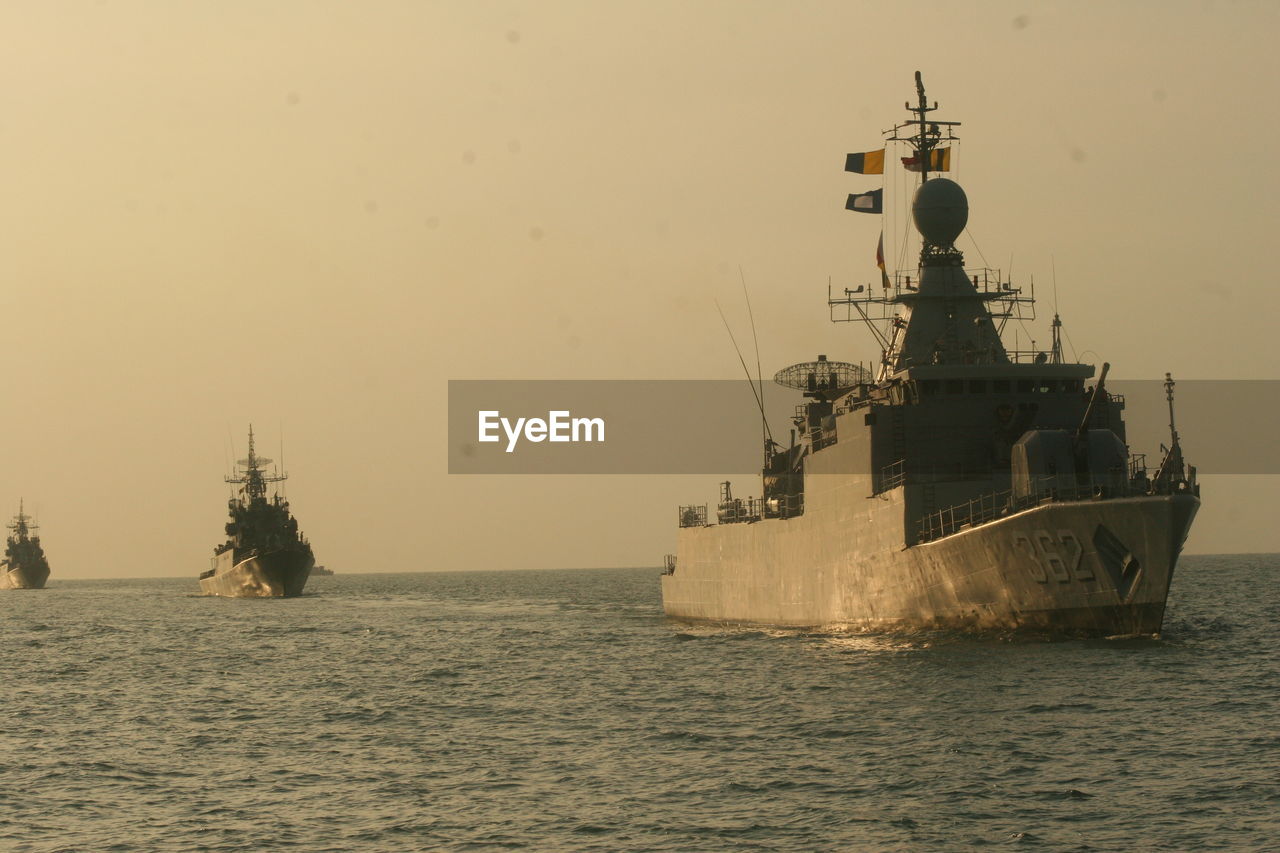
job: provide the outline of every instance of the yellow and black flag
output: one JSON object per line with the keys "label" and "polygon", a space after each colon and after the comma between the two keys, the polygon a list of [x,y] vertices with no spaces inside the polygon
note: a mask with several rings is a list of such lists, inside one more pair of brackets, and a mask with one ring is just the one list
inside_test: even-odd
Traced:
{"label": "yellow and black flag", "polygon": [[[929,153],[929,171],[950,171],[950,147],[932,149]],[[903,165],[908,171],[919,172],[923,171],[922,160],[918,152],[910,157],[901,158]]]}
{"label": "yellow and black flag", "polygon": [[862,153],[852,153],[847,155],[845,171],[866,174],[883,174],[885,149]]}

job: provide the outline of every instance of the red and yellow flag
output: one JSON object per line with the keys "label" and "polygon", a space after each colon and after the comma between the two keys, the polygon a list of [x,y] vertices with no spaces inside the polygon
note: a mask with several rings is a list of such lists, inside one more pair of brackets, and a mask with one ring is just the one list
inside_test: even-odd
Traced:
{"label": "red and yellow flag", "polygon": [[[950,171],[950,147],[936,148],[929,152],[929,171]],[[922,161],[918,153],[909,157],[900,158],[907,171],[922,172]]]}
{"label": "red and yellow flag", "polygon": [[883,248],[883,232],[882,230],[877,247],[876,254],[876,263],[882,274],[882,284],[885,289],[889,289],[889,280],[887,274]]}

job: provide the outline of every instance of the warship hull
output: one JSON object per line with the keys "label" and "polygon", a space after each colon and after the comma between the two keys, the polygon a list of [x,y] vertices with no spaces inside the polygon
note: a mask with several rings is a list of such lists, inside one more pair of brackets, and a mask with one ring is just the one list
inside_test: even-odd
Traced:
{"label": "warship hull", "polygon": [[314,560],[309,553],[297,550],[288,550],[256,555],[234,563],[229,550],[218,557],[218,565],[199,579],[201,592],[206,595],[246,598],[259,597],[294,597],[301,594],[309,576]]}
{"label": "warship hull", "polygon": [[20,566],[16,568],[10,568],[6,566],[0,566],[0,590],[7,589],[43,589],[51,572],[47,566],[32,567],[28,566]]}
{"label": "warship hull", "polygon": [[[914,117],[886,132],[888,139],[909,145],[914,155],[902,162],[922,177],[909,205],[920,243],[919,265],[907,275],[885,268],[883,234],[876,254],[882,288],[867,284],[827,295],[832,320],[867,323],[881,348],[875,371],[824,356],[780,370],[774,380],[808,400],[795,408],[790,446],[774,442],[765,419],[760,497],[736,497],[724,481],[711,526],[706,505],[680,506],[677,553],[661,579],[665,612],[678,620],[807,628],[867,630],[948,630],[1098,637],[1154,635],[1160,631],[1175,566],[1200,502],[1195,468],[1185,464],[1174,419],[1172,375],[1164,376],[1171,441],[1153,475],[1148,474],[1145,454],[1130,454],[1123,417],[1125,398],[1106,391],[1107,361],[1091,389],[1094,365],[1064,361],[1060,318],[1055,310],[1048,349],[1006,349],[1001,334],[1008,320],[1035,319],[1022,311],[1036,300],[996,269],[967,267],[956,244],[969,219],[968,197],[957,182],[930,172],[947,172],[955,122],[938,122],[917,70]],[[848,195],[847,210],[881,214],[883,189]],[[845,171],[873,175],[872,153],[847,156]]]}
{"label": "warship hull", "polygon": [[661,579],[666,615],[682,621],[870,631],[940,629],[1102,637],[1159,633],[1176,561],[1200,501],[1195,495],[1156,495],[1100,500],[1049,502],[929,542],[903,547],[904,487],[886,493],[791,518],[680,529],[675,571]]}

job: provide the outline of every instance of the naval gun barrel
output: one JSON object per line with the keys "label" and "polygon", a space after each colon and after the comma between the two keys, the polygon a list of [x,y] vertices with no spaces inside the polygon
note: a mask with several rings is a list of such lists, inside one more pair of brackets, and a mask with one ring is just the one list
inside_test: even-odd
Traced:
{"label": "naval gun barrel", "polygon": [[1088,427],[1099,400],[1104,395],[1104,384],[1110,367],[1109,363],[1104,361],[1098,382],[1094,389],[1080,425],[1076,434],[1077,440],[1083,440],[1087,433]]}

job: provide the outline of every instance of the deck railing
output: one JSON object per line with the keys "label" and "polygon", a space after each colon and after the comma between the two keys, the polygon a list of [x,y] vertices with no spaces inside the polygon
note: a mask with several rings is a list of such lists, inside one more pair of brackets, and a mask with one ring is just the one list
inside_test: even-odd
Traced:
{"label": "deck railing", "polygon": [[[804,514],[804,494],[800,493],[772,497],[767,500],[753,497],[737,498],[722,502],[717,506],[716,521],[721,524],[749,523],[767,519],[788,519]],[[704,505],[679,506],[678,526],[683,528],[708,526],[708,506]]]}
{"label": "deck railing", "polygon": [[764,518],[791,518],[804,514],[804,496],[802,492],[798,494],[780,495],[764,500]]}
{"label": "deck railing", "polygon": [[873,491],[877,494],[903,485],[906,481],[906,459],[904,458],[882,468],[877,481],[877,486]]}
{"label": "deck railing", "polygon": [[717,511],[717,520],[720,524],[741,523],[747,523],[757,521],[762,517],[764,500],[752,497],[746,498],[733,498],[719,503]]}
{"label": "deck railing", "polygon": [[678,512],[678,525],[682,528],[707,526],[707,504],[697,505],[680,506]]}
{"label": "deck railing", "polygon": [[965,529],[978,526],[1008,515],[1043,504],[1072,501],[1097,500],[1146,493],[1134,480],[1126,481],[1119,477],[1106,477],[1088,482],[1062,486],[1059,477],[1047,476],[1040,479],[1030,494],[1015,496],[1011,489],[981,495],[968,501],[927,514],[920,519],[918,541],[922,543],[948,536]]}

